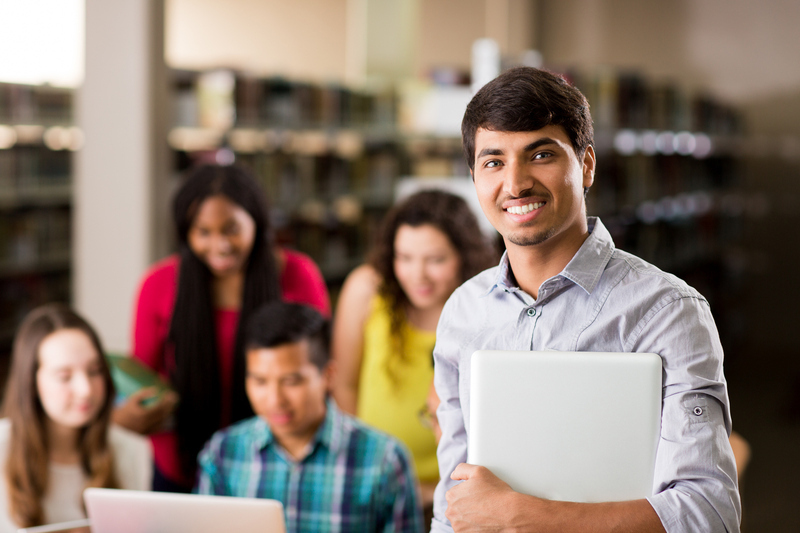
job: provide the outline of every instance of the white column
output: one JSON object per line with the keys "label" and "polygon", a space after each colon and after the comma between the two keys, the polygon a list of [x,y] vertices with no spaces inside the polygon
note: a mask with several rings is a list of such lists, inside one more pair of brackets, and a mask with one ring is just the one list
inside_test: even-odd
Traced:
{"label": "white column", "polygon": [[77,121],[85,135],[85,144],[76,161],[73,226],[73,290],[75,307],[96,327],[108,351],[128,351],[130,344],[130,331],[135,295],[140,277],[154,258],[156,225],[155,201],[158,190],[165,182],[164,100],[166,81],[163,53],[163,0],[86,0],[86,51],[85,80],[77,99]]}

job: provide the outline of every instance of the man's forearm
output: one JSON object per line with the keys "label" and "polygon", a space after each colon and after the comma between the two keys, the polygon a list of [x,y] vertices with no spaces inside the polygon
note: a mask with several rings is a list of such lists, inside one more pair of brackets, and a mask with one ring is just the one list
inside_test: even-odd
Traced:
{"label": "man's forearm", "polygon": [[447,507],[445,514],[455,532],[483,531],[487,530],[546,533],[665,533],[657,513],[646,499],[622,502],[594,503],[579,503],[547,500],[515,492],[506,484],[485,467],[462,463],[453,471],[452,479],[462,481],[447,492]]}
{"label": "man's forearm", "polygon": [[511,493],[507,504],[500,506],[498,512],[503,514],[502,522],[510,526],[512,531],[544,533],[548,532],[569,533],[635,533],[665,533],[660,520],[651,505],[645,499],[625,502],[591,503],[579,503],[544,500],[518,493]]}

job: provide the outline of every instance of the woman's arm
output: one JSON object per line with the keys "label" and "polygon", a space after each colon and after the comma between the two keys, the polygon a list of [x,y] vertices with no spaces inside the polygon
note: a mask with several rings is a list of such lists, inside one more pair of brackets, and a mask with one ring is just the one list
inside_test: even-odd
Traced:
{"label": "woman's arm", "polygon": [[[133,333],[134,345],[131,355],[156,372],[164,370],[164,349],[172,307],[176,290],[175,284],[178,263],[175,257],[170,257],[153,267],[145,276],[138,295],[135,309]],[[134,432],[145,435],[159,431],[164,427],[178,400],[177,395],[171,392],[145,405],[146,401],[156,393],[155,389],[141,389],[127,398],[126,401],[115,407],[112,418],[115,423]]]}
{"label": "woman's arm", "polygon": [[371,302],[378,289],[380,278],[373,268],[367,265],[362,265],[351,272],[345,281],[339,296],[333,323],[331,349],[331,354],[335,372],[333,381],[332,394],[341,410],[354,415],[356,411],[363,349],[364,327],[371,311]]}

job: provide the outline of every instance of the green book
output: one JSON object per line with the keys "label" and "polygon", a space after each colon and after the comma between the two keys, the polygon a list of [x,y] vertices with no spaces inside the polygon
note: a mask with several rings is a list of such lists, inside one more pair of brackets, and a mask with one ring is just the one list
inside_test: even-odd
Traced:
{"label": "green book", "polygon": [[153,387],[158,391],[154,395],[142,402],[146,405],[159,399],[171,389],[168,383],[157,373],[143,364],[138,360],[132,357],[116,354],[106,354],[106,358],[109,364],[111,374],[116,391],[116,402],[121,403],[129,396],[142,388]]}

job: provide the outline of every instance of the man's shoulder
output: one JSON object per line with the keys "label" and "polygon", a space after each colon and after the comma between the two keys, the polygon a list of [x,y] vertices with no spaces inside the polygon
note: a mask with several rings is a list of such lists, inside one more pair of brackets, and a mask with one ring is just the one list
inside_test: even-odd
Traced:
{"label": "man's shoulder", "polygon": [[618,288],[627,291],[635,291],[641,294],[660,296],[667,298],[694,298],[702,300],[706,300],[697,290],[682,279],[675,275],[665,271],[637,256],[619,249],[615,249],[603,277],[613,283],[618,283]]}
{"label": "man's shoulder", "polygon": [[399,458],[406,462],[410,456],[408,451],[402,443],[395,437],[362,421],[346,413],[341,413],[342,430],[347,437],[346,440],[349,451],[354,453],[366,461],[385,461],[387,457]]}
{"label": "man's shoulder", "polygon": [[213,449],[227,448],[232,446],[236,446],[254,440],[261,434],[263,423],[258,416],[254,416],[233,424],[214,433],[209,441],[208,446]]}

